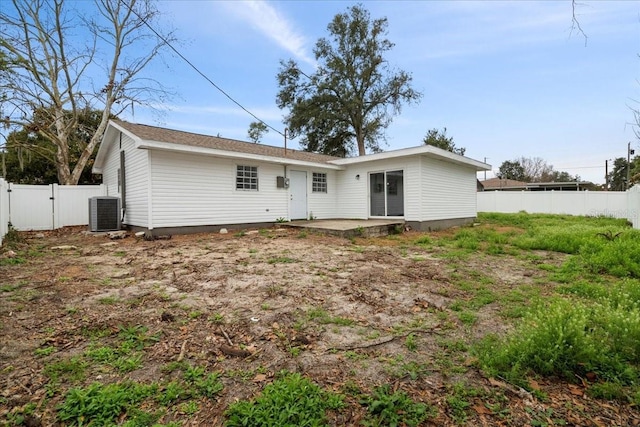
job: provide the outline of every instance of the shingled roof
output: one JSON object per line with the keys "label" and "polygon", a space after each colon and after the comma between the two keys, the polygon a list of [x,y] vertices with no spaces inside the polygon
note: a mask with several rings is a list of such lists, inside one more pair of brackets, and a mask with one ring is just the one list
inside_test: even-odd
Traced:
{"label": "shingled roof", "polygon": [[236,140],[169,129],[141,124],[137,124],[119,120],[113,120],[113,122],[143,140],[215,149],[243,153],[317,163],[326,163],[340,158],[326,155],[291,149],[287,149],[286,154],[284,148]]}

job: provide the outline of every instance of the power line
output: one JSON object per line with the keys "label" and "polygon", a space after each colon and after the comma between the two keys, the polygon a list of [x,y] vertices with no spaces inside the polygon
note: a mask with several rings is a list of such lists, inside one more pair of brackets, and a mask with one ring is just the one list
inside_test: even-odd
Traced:
{"label": "power line", "polygon": [[181,53],[165,38],[154,29],[142,16],[123,0],[119,1],[124,5],[133,13],[161,40],[175,53],[208,82],[215,88],[235,104],[258,121],[282,136],[286,138],[285,134],[262,120],[242,105],[232,97],[224,90],[215,83],[206,75],[201,71],[188,59]]}

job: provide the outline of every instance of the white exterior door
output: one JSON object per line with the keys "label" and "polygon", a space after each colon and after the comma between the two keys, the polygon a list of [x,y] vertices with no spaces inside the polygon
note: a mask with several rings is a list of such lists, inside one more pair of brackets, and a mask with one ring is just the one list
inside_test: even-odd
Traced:
{"label": "white exterior door", "polygon": [[298,171],[292,170],[290,173],[290,186],[289,190],[290,196],[290,220],[303,219],[307,219],[307,173],[304,171]]}

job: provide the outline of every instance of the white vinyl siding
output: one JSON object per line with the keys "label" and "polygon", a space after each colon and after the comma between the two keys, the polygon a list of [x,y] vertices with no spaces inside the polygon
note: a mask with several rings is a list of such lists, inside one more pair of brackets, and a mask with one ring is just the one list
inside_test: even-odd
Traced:
{"label": "white vinyl siding", "polygon": [[134,140],[122,134],[122,143],[117,139],[109,149],[105,163],[103,178],[103,182],[107,188],[107,195],[121,197],[119,182],[120,158],[120,151],[125,150],[126,207],[124,224],[143,227],[148,227],[148,191],[147,182],[148,164],[147,160],[148,156],[147,150],[134,149]]}
{"label": "white vinyl siding", "polygon": [[125,147],[125,139],[129,139],[123,137],[123,149],[125,149],[125,180],[126,208],[125,212],[124,223],[130,225],[144,227],[148,227],[149,223],[149,214],[148,203],[149,191],[148,170],[149,164],[148,159],[149,153],[147,150],[133,149],[133,141],[128,140]]}
{"label": "white vinyl siding", "polygon": [[208,156],[151,151],[152,166],[151,177],[153,184],[153,228],[168,227],[272,222],[281,217],[286,218],[288,214],[288,192],[284,189],[276,187],[276,177],[284,174],[284,166],[267,163],[246,164],[257,168],[260,191],[236,191],[237,161]]}
{"label": "white vinyl siding", "polygon": [[309,183],[308,202],[308,208],[309,214],[318,219],[327,219],[340,218],[337,214],[338,208],[338,202],[337,195],[340,191],[337,182],[337,173],[333,170],[327,170],[326,172],[322,172],[326,177],[326,192],[313,192],[312,183]]}
{"label": "white vinyl siding", "polygon": [[420,198],[420,164],[418,156],[397,159],[382,160],[349,165],[347,170],[337,172],[339,190],[338,199],[337,218],[343,218],[364,219],[369,218],[369,173],[403,170],[404,198],[404,219],[408,221],[419,220]]}
{"label": "white vinyl siding", "polygon": [[477,194],[476,183],[476,171],[470,168],[430,158],[422,157],[422,164],[422,220],[435,220],[476,217],[476,198]]}

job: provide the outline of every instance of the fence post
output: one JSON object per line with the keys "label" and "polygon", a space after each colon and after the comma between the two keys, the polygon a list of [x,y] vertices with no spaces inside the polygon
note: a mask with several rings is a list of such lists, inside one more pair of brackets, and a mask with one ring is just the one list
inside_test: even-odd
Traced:
{"label": "fence post", "polygon": [[51,229],[54,230],[59,227],[60,223],[59,204],[59,191],[58,184],[53,183],[55,184],[51,184],[51,194],[50,198],[51,202],[52,218],[52,224]]}
{"label": "fence post", "polygon": [[0,178],[0,244],[1,246],[4,237],[8,231],[8,224],[9,220],[8,211],[8,199],[9,193],[7,192],[8,188],[8,184],[4,179]]}

